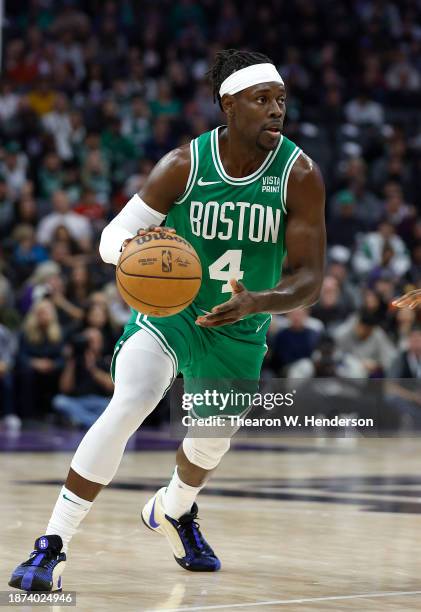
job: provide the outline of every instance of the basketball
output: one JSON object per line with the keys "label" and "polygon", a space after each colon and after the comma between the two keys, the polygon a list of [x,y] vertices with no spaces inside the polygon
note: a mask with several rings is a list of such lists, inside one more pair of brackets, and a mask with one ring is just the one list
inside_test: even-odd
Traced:
{"label": "basketball", "polygon": [[177,314],[191,304],[200,289],[202,277],[202,272],[200,260],[195,250],[187,240],[173,233],[149,232],[130,241],[121,255],[116,268],[116,276],[117,286],[122,297],[127,304],[143,314],[159,317],[164,317]]}

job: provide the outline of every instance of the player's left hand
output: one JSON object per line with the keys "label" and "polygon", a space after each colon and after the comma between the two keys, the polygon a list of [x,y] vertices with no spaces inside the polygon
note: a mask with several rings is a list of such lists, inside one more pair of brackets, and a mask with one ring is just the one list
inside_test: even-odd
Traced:
{"label": "player's left hand", "polygon": [[421,305],[421,289],[417,289],[409,292],[398,298],[392,302],[392,305],[398,308],[406,308],[413,309],[417,308],[417,306]]}
{"label": "player's left hand", "polygon": [[210,314],[204,315],[197,318],[196,324],[203,327],[215,327],[234,323],[239,320],[248,315],[256,312],[256,299],[253,293],[247,290],[244,285],[239,282],[235,279],[231,279],[230,282],[232,289],[232,296],[228,301],[213,308]]}

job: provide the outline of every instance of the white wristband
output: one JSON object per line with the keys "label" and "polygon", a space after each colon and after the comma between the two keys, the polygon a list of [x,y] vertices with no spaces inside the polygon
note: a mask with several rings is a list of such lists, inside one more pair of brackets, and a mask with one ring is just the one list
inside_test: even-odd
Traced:
{"label": "white wristband", "polygon": [[105,227],[102,233],[99,248],[100,255],[104,262],[116,265],[120,255],[122,243],[127,239],[133,238],[139,229],[154,225],[160,225],[166,216],[150,207],[136,193],[123,208],[117,216]]}

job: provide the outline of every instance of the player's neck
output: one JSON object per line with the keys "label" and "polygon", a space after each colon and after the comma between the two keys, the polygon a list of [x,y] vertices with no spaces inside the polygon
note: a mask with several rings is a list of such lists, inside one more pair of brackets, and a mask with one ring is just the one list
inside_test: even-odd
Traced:
{"label": "player's neck", "polygon": [[266,158],[269,152],[264,150],[258,149],[255,145],[253,146],[246,142],[240,133],[231,128],[225,128],[218,130],[220,156],[225,172],[230,176],[238,178],[244,177],[250,175],[258,169]]}

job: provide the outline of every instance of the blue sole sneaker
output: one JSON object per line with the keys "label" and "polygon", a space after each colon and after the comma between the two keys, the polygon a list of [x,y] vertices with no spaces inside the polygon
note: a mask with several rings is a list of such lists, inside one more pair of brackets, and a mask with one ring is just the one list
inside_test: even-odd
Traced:
{"label": "blue sole sneaker", "polygon": [[62,591],[62,575],[66,562],[66,554],[61,551],[63,545],[61,537],[57,535],[45,535],[40,537],[35,541],[34,550],[31,554],[28,560],[19,565],[12,574],[11,578],[8,582],[9,586],[29,592],[41,592]]}
{"label": "blue sole sneaker", "polygon": [[182,516],[177,520],[166,515],[163,507],[162,498],[165,491],[164,486],[150,499],[144,507],[141,514],[142,520],[149,529],[165,536],[171,547],[176,561],[180,566],[189,571],[210,572],[218,571],[221,567],[220,561],[206,541],[197,522],[198,507],[195,502],[190,511]]}

